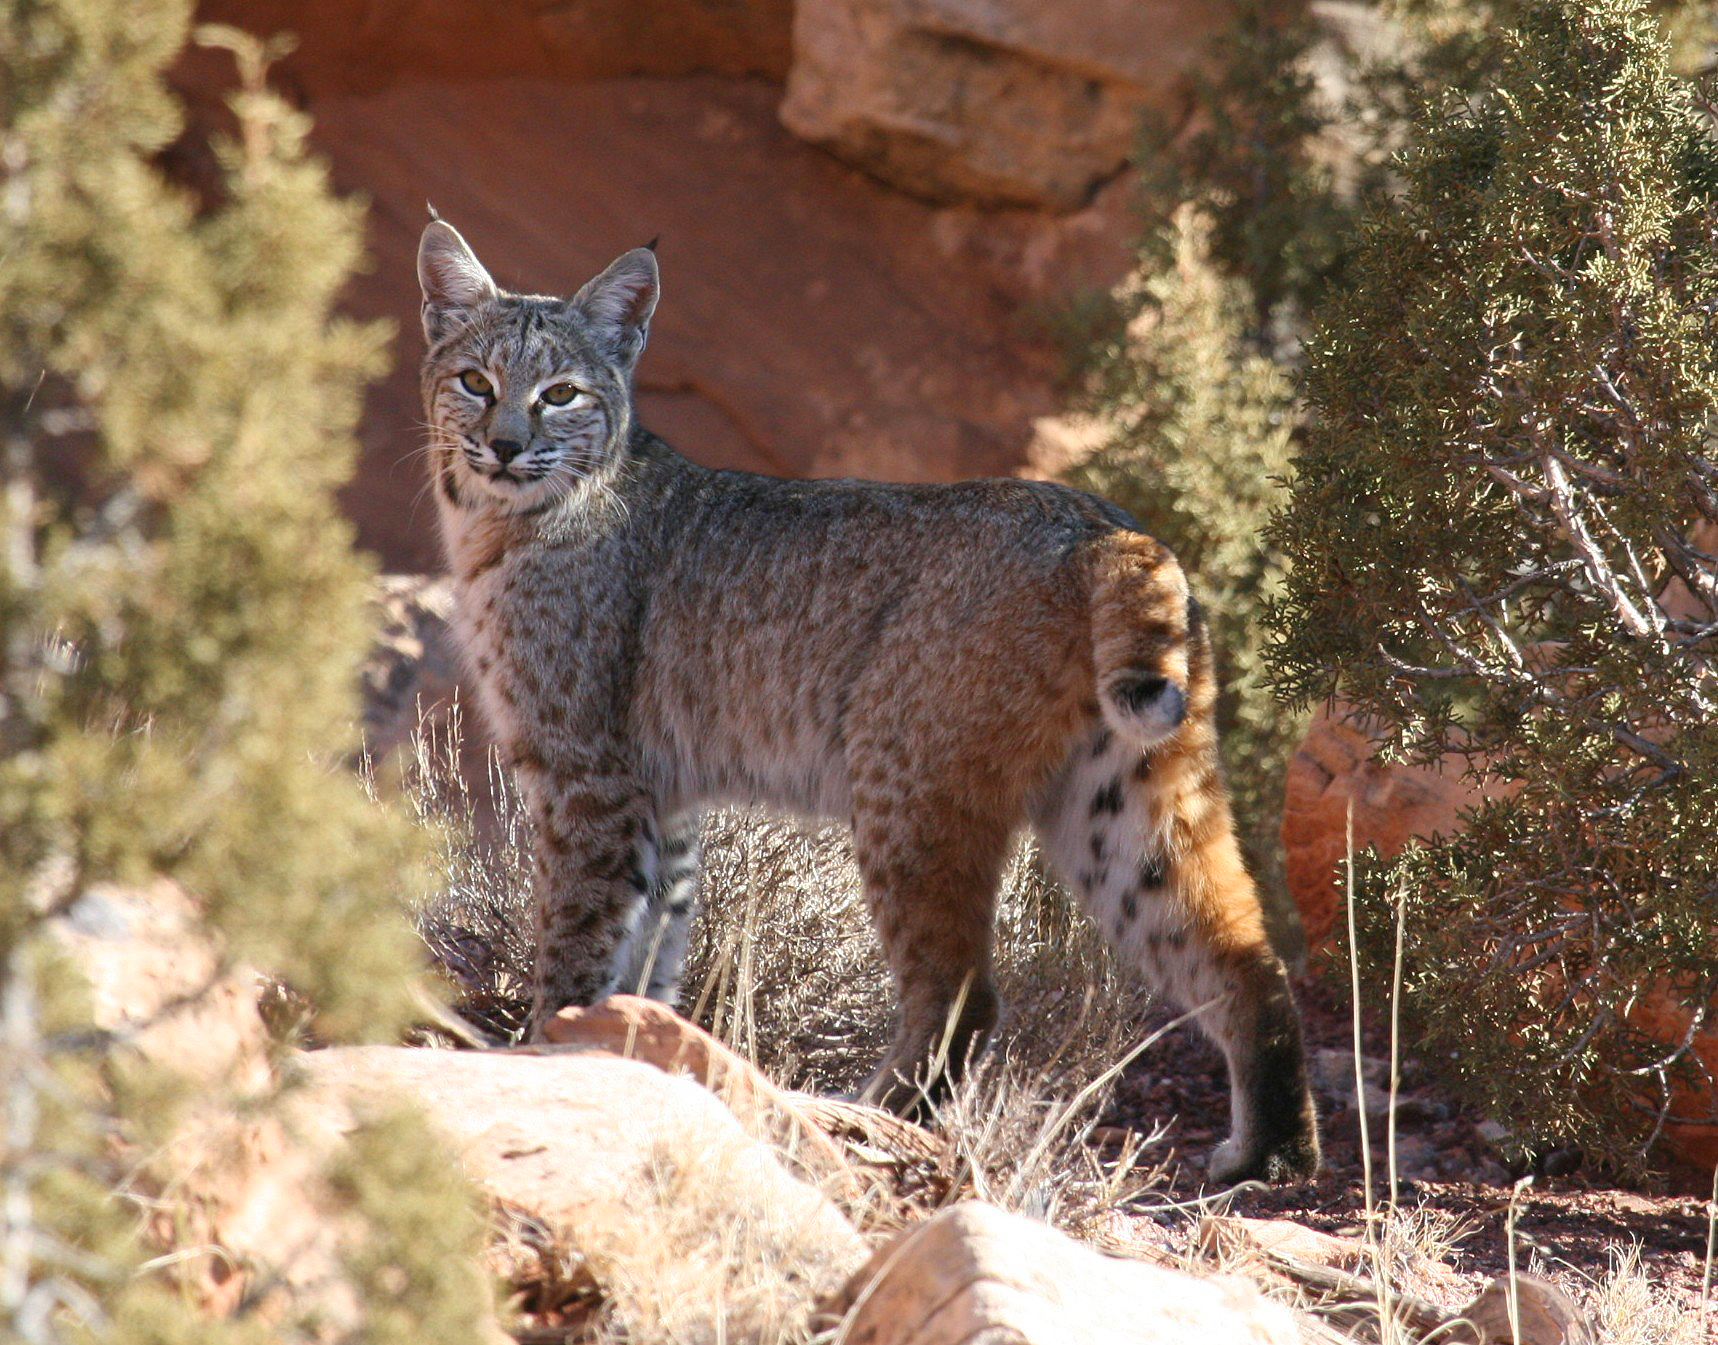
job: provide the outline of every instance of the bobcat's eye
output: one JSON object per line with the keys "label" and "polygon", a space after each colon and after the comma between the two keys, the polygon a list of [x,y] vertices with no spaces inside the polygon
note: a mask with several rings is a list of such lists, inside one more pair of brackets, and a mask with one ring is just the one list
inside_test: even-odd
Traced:
{"label": "bobcat's eye", "polygon": [[570,404],[581,392],[573,383],[563,382],[546,387],[541,394],[542,401],[553,406],[564,406]]}
{"label": "bobcat's eye", "polygon": [[459,374],[459,381],[464,390],[477,397],[486,398],[493,395],[494,389],[490,380],[482,373],[474,369],[468,369]]}

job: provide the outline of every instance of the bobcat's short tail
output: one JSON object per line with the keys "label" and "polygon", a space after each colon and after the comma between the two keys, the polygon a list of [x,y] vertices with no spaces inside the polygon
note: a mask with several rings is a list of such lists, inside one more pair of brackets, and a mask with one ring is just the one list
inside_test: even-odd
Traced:
{"label": "bobcat's short tail", "polygon": [[1119,734],[1148,748],[1173,735],[1189,715],[1209,714],[1211,690],[1204,633],[1182,569],[1168,548],[1142,533],[1112,534],[1096,563],[1092,600],[1092,632],[1096,692],[1106,724]]}
{"label": "bobcat's short tail", "polygon": [[1225,1051],[1231,1080],[1232,1134],[1213,1158],[1211,1173],[1218,1181],[1306,1179],[1318,1168],[1319,1149],[1299,1024],[1285,970],[1267,942],[1257,891],[1242,862],[1221,774],[1215,723],[1216,678],[1209,634],[1181,569],[1167,549],[1136,532],[1108,536],[1095,559],[1091,614],[1095,692],[1103,720],[1074,742],[1063,770],[1033,806],[1033,821],[1046,855],[1122,958],[1185,1010],[1197,1011],[1200,1028]]}

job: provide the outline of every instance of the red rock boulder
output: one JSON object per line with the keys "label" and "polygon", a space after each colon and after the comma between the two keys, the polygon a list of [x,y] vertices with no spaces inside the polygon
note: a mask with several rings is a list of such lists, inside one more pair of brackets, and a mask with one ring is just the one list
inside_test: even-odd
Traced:
{"label": "red rock boulder", "polygon": [[1461,778],[1462,759],[1453,756],[1439,769],[1389,765],[1376,760],[1377,743],[1361,723],[1350,719],[1339,708],[1318,710],[1287,768],[1281,838],[1284,851],[1286,884],[1301,916],[1309,952],[1325,944],[1343,916],[1345,862],[1350,809],[1355,854],[1374,846],[1385,858],[1397,854],[1415,837],[1426,839],[1459,831],[1462,812],[1476,802],[1471,783]]}

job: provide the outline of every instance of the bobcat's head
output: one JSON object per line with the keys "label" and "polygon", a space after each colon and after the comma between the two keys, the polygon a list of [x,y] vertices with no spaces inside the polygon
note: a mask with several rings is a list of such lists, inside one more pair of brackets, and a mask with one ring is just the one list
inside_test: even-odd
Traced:
{"label": "bobcat's head", "polygon": [[502,292],[456,230],[439,218],[426,226],[417,256],[427,348],[422,383],[437,488],[449,502],[462,507],[490,507],[512,514],[544,505],[615,465],[631,428],[631,374],[644,346],[660,288],[654,254],[644,247],[625,253],[569,300]]}

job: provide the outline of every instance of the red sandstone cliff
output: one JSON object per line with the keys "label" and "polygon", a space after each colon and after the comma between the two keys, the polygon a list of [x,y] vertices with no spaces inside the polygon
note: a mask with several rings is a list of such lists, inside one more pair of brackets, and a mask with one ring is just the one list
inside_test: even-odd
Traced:
{"label": "red sandstone cliff", "polygon": [[[1021,470],[1036,418],[1054,412],[1056,362],[1030,316],[1081,289],[1114,283],[1128,265],[1129,185],[1122,171],[1138,113],[1150,106],[1174,113],[1198,44],[1224,20],[1223,8],[1175,0],[1065,0],[1050,23],[1035,0],[799,0],[518,0],[202,0],[199,17],[300,38],[276,77],[310,113],[339,189],[367,196],[373,269],[350,288],[350,311],[395,320],[395,367],[367,402],[360,474],[346,497],[363,541],[392,568],[435,569],[434,521],[419,494],[415,243],[429,200],[467,236],[504,285],[567,293],[620,251],[659,235],[665,294],[639,381],[643,419],[697,461],[789,474],[940,480]],[[187,59],[179,80],[195,107],[212,110],[231,77],[223,57]]]}

